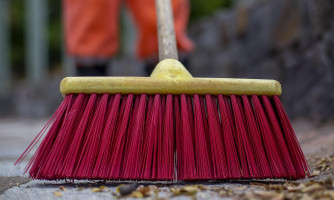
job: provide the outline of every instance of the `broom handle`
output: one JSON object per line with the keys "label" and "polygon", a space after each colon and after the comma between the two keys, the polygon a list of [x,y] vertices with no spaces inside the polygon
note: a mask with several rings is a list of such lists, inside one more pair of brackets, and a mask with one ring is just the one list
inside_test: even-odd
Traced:
{"label": "broom handle", "polygon": [[175,35],[174,26],[173,16],[171,4],[171,0],[156,0],[157,25],[158,33],[159,56],[159,58],[160,62],[161,61],[165,59],[173,59],[178,60],[178,55]]}

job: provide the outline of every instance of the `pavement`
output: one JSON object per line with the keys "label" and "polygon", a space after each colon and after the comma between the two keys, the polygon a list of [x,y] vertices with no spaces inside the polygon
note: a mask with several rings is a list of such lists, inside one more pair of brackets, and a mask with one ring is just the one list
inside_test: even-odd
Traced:
{"label": "pavement", "polygon": [[[31,155],[21,164],[17,166],[12,165],[47,121],[47,119],[0,119],[0,200],[5,199],[92,199],[117,199],[121,198],[128,199],[144,198],[149,199],[245,199],[256,197],[255,199],[267,199],[269,194],[278,199],[279,195],[285,194],[284,198],[289,199],[289,192],[292,186],[295,195],[303,197],[308,192],[301,194],[296,192],[299,187],[303,191],[312,191],[307,187],[316,187],[310,184],[319,183],[325,192],[322,193],[331,199],[329,187],[334,187],[334,182],[332,186],[326,186],[330,179],[334,179],[333,171],[334,165],[334,122],[329,122],[322,124],[316,124],[309,121],[301,120],[293,121],[293,126],[302,148],[307,157],[312,169],[316,172],[313,177],[298,181],[293,182],[285,180],[271,180],[228,182],[202,182],[190,183],[140,182],[135,184],[140,187],[129,195],[124,196],[119,193],[120,182],[106,181],[107,182],[89,181],[80,181],[68,182],[64,180],[58,181],[47,181],[31,180],[24,172],[24,168]],[[276,193],[278,186],[283,191]],[[290,198],[298,198],[294,196]]]}

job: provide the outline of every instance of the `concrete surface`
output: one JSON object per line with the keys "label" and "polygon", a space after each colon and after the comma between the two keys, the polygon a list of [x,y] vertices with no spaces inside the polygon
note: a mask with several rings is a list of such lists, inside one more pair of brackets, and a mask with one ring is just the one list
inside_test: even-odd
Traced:
{"label": "concrete surface", "polygon": [[[121,183],[109,181],[105,182],[83,181],[68,182],[64,181],[40,181],[28,179],[27,175],[23,175],[24,168],[28,158],[20,165],[13,166],[14,162],[44,125],[48,119],[0,119],[0,199],[57,199],[61,198],[66,199],[115,199],[119,198],[115,188]],[[311,156],[318,156],[332,155],[334,151],[334,123],[320,124],[314,124],[310,122],[301,120],[293,122],[293,125],[302,147],[308,158]],[[256,187],[248,182],[227,182],[225,183],[194,183],[197,184],[202,184],[207,186],[211,189],[198,191],[193,196],[174,196],[170,189],[172,187],[185,187],[183,183],[171,184],[157,184],[159,193],[150,197],[152,199],[166,198],[179,199],[230,199],[234,197],[221,195],[231,191],[235,194],[246,193],[250,191],[256,190]],[[319,176],[312,179],[315,180],[333,178],[333,175],[329,174],[323,176]],[[93,187],[107,186],[101,192],[94,192]],[[261,183],[274,183],[278,181],[267,180]],[[154,183],[142,183],[147,186]],[[132,199],[135,197],[129,197],[125,199]],[[311,167],[316,167],[311,164]],[[310,181],[308,179],[303,181]],[[282,182],[284,180],[277,180]]]}

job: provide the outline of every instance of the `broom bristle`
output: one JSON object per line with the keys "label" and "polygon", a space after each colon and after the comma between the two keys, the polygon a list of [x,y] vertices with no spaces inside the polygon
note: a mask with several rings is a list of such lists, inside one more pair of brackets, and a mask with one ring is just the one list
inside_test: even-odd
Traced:
{"label": "broom bristle", "polygon": [[309,167],[288,118],[278,97],[235,95],[192,95],[169,95],[97,94],[69,94],[42,130],[19,158],[15,164],[20,163],[28,154],[43,136],[47,132],[40,145],[26,167],[26,171],[33,179],[110,179],[133,180],[202,180],[221,179],[284,178],[296,179],[305,177],[309,172]]}

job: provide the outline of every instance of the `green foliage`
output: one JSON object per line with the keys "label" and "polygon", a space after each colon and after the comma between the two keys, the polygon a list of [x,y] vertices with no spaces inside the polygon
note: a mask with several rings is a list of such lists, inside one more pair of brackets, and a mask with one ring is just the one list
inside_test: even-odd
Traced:
{"label": "green foliage", "polygon": [[231,7],[233,2],[232,0],[190,0],[191,8],[191,12],[190,21],[193,22],[203,17],[204,16],[209,16],[215,13],[217,10],[225,8]]}
{"label": "green foliage", "polygon": [[11,65],[13,66],[13,70],[18,76],[22,76],[24,73],[25,53],[24,46],[25,28],[24,26],[25,22],[24,1],[20,0],[11,0],[10,11],[10,57]]}
{"label": "green foliage", "polygon": [[62,27],[61,6],[61,1],[57,0],[48,0],[48,20],[49,20],[47,33],[48,37],[49,53],[48,51],[49,61],[49,66],[52,67],[56,67],[60,65],[62,60]]}
{"label": "green foliage", "polygon": [[[14,73],[21,77],[25,74],[25,47],[26,41],[25,35],[26,27],[26,15],[25,2],[21,0],[11,0],[10,3],[10,47],[11,63]],[[49,67],[59,66],[61,59],[61,55],[62,41],[61,37],[62,33],[61,12],[61,1],[57,0],[48,0],[47,10],[48,18],[48,26],[46,31],[48,42],[48,57]]]}

